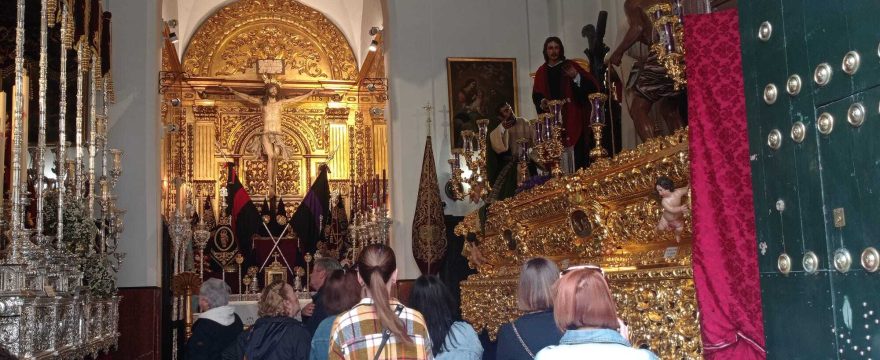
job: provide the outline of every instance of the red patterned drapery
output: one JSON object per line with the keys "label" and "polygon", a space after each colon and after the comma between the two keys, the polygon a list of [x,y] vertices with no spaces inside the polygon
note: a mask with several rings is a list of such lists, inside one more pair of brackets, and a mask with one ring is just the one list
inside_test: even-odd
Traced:
{"label": "red patterned drapery", "polygon": [[702,339],[705,359],[765,359],[760,285],[758,273],[753,203],[737,11],[730,10],[709,14],[686,16],[684,20],[688,89],[688,106],[694,226],[693,265],[697,299],[701,315]]}

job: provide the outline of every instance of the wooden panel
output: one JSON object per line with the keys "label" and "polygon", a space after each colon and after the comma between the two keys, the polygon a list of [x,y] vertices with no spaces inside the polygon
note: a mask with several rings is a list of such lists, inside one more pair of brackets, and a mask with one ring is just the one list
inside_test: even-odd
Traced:
{"label": "wooden panel", "polygon": [[161,331],[160,327],[161,319],[161,289],[157,287],[140,287],[138,288],[119,288],[119,294],[122,298],[119,307],[119,326],[120,336],[117,350],[99,357],[101,359],[161,359]]}

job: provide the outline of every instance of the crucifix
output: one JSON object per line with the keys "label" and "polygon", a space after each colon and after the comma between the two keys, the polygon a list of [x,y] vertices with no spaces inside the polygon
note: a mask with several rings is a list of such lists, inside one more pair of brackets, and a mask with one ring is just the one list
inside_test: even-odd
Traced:
{"label": "crucifix", "polygon": [[285,148],[284,137],[282,133],[281,116],[284,105],[300,103],[316,93],[314,89],[302,95],[289,98],[279,97],[279,92],[281,88],[281,82],[271,75],[283,73],[283,61],[279,59],[270,59],[268,60],[258,60],[257,65],[257,70],[264,82],[264,93],[261,98],[246,94],[226,86],[225,89],[235,95],[244,102],[260,106],[262,111],[263,129],[259,134],[260,138],[247,146],[247,150],[251,152],[258,157],[264,157],[267,162],[268,179],[270,184],[269,191],[269,198],[275,199],[277,186],[276,171],[277,158],[289,156],[288,149]]}

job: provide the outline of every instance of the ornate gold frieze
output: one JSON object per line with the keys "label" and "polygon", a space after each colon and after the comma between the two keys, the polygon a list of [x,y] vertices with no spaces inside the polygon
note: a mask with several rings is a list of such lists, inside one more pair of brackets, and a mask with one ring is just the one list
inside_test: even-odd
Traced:
{"label": "ornate gold frieze", "polygon": [[470,256],[471,266],[480,271],[462,284],[462,315],[480,331],[485,329],[494,337],[500,325],[518,316],[515,305],[515,290],[520,264],[530,257],[545,256],[557,261],[561,268],[584,263],[599,264],[605,268],[622,318],[629,323],[634,344],[647,344],[663,358],[699,358],[700,338],[690,261],[690,215],[685,216],[685,230],[679,244],[672,233],[655,230],[661,215],[659,199],[655,192],[655,181],[660,176],[669,176],[679,187],[687,185],[689,174],[687,132],[685,128],[668,137],[652,139],[611,159],[603,159],[573,174],[549,180],[542,185],[490,206],[485,224],[481,225],[477,213],[470,214],[454,229],[458,235],[475,234],[479,244],[476,248],[481,262]]}
{"label": "ornate gold frieze", "polygon": [[242,0],[226,6],[207,19],[194,35],[184,55],[183,67],[188,74],[199,77],[248,75],[252,77],[256,70],[254,65],[258,59],[285,59],[285,74],[279,77],[283,81],[309,79],[355,80],[357,76],[357,66],[353,52],[341,31],[321,13],[296,1],[282,0]]}
{"label": "ornate gold frieze", "polygon": [[245,160],[245,186],[249,194],[255,195],[258,194],[268,194],[269,183],[267,170],[265,161],[259,160]]}

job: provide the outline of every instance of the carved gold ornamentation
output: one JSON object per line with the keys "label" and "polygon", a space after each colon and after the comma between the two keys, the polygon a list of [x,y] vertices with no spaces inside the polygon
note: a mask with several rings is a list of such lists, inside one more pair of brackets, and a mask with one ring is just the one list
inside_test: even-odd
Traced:
{"label": "carved gold ornamentation", "polygon": [[283,160],[285,161],[279,161],[278,166],[278,191],[279,195],[301,195],[301,188],[300,184],[302,180],[301,177],[301,162],[299,161]]}
{"label": "carved gold ornamentation", "polygon": [[357,66],[353,51],[341,31],[321,13],[296,1],[270,0],[242,0],[226,6],[207,19],[194,35],[184,54],[183,69],[193,76],[217,76],[248,75],[252,77],[255,70],[255,64],[258,59],[284,59],[288,72],[280,77],[282,81],[298,79],[319,79],[354,80],[357,76]]}
{"label": "carved gold ornamentation", "polygon": [[255,61],[261,59],[296,59],[285,61],[285,72],[290,71],[296,74],[312,78],[327,78],[328,76],[322,69],[322,58],[319,47],[307,38],[288,28],[276,25],[270,25],[265,27],[251,28],[238,33],[226,40],[227,44],[217,56],[223,60],[218,63],[215,59],[215,64],[218,68],[208,75],[215,76],[224,76],[255,73]]}
{"label": "carved gold ornamentation", "polygon": [[255,195],[260,194],[268,194],[269,183],[266,162],[262,160],[245,160],[245,178],[246,182],[245,186],[249,194]]}
{"label": "carved gold ornamentation", "polygon": [[[477,213],[470,214],[454,229],[457,235],[477,235],[479,252],[486,261],[470,265],[480,271],[462,284],[462,308],[464,317],[479,331],[487,329],[493,338],[502,324],[517,317],[515,291],[520,266],[526,259],[536,256],[546,256],[557,262],[561,268],[584,263],[599,264],[605,268],[621,317],[629,323],[634,344],[647,343],[662,358],[698,358],[701,347],[691,269],[690,216],[685,217],[686,228],[680,243],[676,243],[673,235],[655,230],[661,211],[654,188],[657,177],[667,175],[679,186],[687,185],[689,170],[687,129],[683,129],[670,136],[652,139],[611,159],[604,158],[573,174],[551,179],[542,185],[490,206],[485,224],[481,227]],[[583,228],[588,224],[591,231],[584,236],[576,236],[569,218],[576,212]]]}

